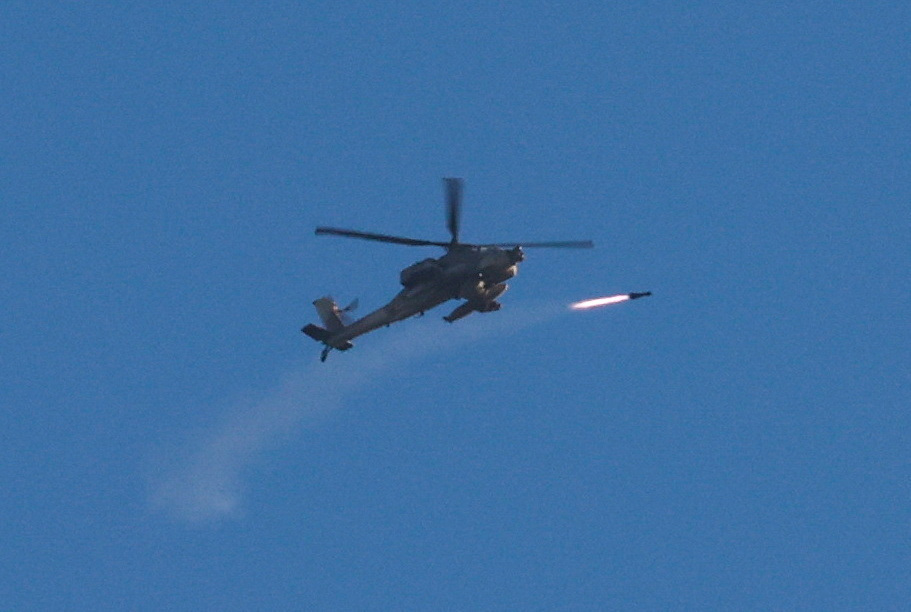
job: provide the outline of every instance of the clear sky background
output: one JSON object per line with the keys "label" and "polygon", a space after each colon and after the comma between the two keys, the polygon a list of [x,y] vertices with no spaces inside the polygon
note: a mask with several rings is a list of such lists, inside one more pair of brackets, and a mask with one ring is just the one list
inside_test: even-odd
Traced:
{"label": "clear sky background", "polygon": [[[901,2],[372,3],[350,2],[63,3],[7,2],[0,9],[0,271],[3,281],[0,320],[0,609],[31,609],[410,609],[900,609],[911,600],[911,486],[909,394],[911,9]],[[393,296],[401,267],[440,251],[313,236],[317,224],[444,240],[443,176],[466,178],[463,238],[469,241],[593,239],[595,251],[530,251],[500,310],[448,325],[439,320],[455,303],[359,339],[355,349],[318,363],[319,346],[298,331],[315,317],[310,301],[328,293],[372,311]],[[564,309],[573,300],[646,289],[655,296],[583,314]]]}

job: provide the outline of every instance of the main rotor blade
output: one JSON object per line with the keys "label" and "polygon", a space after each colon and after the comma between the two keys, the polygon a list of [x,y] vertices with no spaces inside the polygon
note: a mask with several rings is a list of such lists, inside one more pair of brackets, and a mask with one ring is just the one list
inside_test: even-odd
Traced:
{"label": "main rotor blade", "polygon": [[462,179],[456,178],[445,178],[444,181],[446,189],[447,207],[447,226],[452,237],[452,243],[455,244],[459,242],[460,219],[461,213],[462,187]]}
{"label": "main rotor blade", "polygon": [[315,233],[318,235],[330,235],[354,238],[389,243],[413,246],[433,246],[448,247],[450,243],[444,242],[432,241],[365,232],[326,227],[317,227]]}
{"label": "main rotor blade", "polygon": [[559,241],[537,242],[514,242],[498,243],[478,245],[484,247],[502,247],[500,248],[520,246],[524,248],[528,247],[533,248],[594,248],[594,243],[590,240],[585,240],[581,241]]}

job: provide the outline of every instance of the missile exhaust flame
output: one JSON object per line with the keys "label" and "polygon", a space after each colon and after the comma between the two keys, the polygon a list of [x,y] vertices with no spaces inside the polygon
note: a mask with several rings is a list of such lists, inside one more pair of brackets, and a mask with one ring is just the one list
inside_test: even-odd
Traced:
{"label": "missile exhaust flame", "polygon": [[573,303],[569,307],[575,310],[583,310],[618,303],[650,296],[652,292],[641,292],[639,293],[620,294],[616,295],[591,299]]}
{"label": "missile exhaust flame", "polygon": [[585,300],[573,303],[569,307],[575,310],[583,310],[623,302],[632,298],[627,294],[617,295]]}

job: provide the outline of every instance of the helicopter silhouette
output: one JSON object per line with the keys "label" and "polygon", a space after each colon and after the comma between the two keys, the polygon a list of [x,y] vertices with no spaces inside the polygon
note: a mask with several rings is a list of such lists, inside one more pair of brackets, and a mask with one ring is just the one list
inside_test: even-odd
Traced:
{"label": "helicopter silhouette", "polygon": [[425,312],[449,300],[465,300],[443,319],[452,323],[474,312],[494,312],[502,307],[498,299],[507,289],[506,281],[517,275],[519,265],[525,258],[523,248],[590,248],[594,247],[592,240],[535,242],[506,242],[486,244],[463,243],[459,239],[463,185],[460,178],[444,178],[448,230],[451,237],[449,241],[434,241],[328,227],[317,227],[315,233],[410,246],[440,246],[447,252],[438,258],[426,258],[403,269],[400,274],[400,282],[403,288],[389,303],[357,320],[351,321],[348,313],[356,307],[356,301],[343,309],[328,295],[313,302],[323,326],[308,324],[300,331],[325,345],[320,356],[324,362],[332,349],[344,351],[353,347],[351,340],[378,328]]}

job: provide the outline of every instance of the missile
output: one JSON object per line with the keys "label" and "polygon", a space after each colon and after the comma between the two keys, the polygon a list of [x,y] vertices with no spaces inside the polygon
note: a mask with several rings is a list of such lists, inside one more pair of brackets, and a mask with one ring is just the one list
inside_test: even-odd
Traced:
{"label": "missile", "polygon": [[621,294],[586,300],[571,304],[570,308],[577,310],[586,310],[592,308],[619,303],[643,297],[650,296],[652,292],[640,292],[636,293]]}

